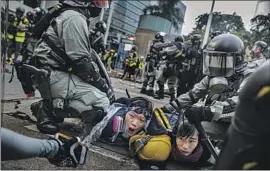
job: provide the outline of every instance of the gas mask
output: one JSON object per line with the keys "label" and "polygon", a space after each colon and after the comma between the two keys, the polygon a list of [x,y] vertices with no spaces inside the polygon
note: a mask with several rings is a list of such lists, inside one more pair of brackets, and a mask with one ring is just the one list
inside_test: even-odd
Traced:
{"label": "gas mask", "polygon": [[218,100],[222,100],[220,101],[224,100],[222,94],[228,90],[229,86],[229,84],[226,78],[222,77],[212,77],[209,82],[209,93],[207,99],[208,99],[207,102],[210,103],[208,102],[213,103],[211,102]]}

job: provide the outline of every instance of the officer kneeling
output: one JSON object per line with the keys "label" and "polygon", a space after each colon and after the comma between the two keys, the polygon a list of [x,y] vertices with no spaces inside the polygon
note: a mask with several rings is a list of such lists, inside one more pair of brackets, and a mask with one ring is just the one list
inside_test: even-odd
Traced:
{"label": "officer kneeling", "polygon": [[[42,132],[48,134],[54,134],[59,131],[59,127],[57,123],[62,122],[66,117],[81,118],[85,124],[85,128],[81,135],[82,138],[89,134],[94,123],[99,121],[106,115],[107,109],[112,101],[114,101],[114,94],[110,85],[106,71],[104,71],[104,67],[98,59],[96,53],[92,51],[89,39],[88,19],[99,15],[102,8],[108,8],[108,1],[88,0],[73,0],[71,1],[64,1],[51,10],[59,11],[58,15],[55,16],[47,30],[43,34],[41,38],[37,43],[29,64],[34,66],[39,69],[48,72],[48,74],[34,79],[36,85],[41,94],[43,100],[32,104],[31,109],[32,113],[37,119],[37,128]],[[48,15],[51,15],[52,11],[48,11]]]}

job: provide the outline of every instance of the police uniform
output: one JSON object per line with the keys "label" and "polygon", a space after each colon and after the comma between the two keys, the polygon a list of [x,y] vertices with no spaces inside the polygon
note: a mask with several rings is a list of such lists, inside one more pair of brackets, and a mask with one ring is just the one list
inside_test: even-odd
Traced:
{"label": "police uniform", "polygon": [[[49,87],[54,109],[59,109],[57,113],[52,113],[48,107],[50,104],[45,100],[39,102],[35,104],[31,105],[32,112],[38,118],[37,127],[43,132],[48,132],[53,133],[58,131],[59,129],[54,118],[59,117],[77,117],[82,118],[86,125],[82,136],[87,135],[94,119],[92,118],[103,116],[110,104],[109,99],[113,101],[114,95],[110,86],[106,79],[107,77],[102,75],[102,71],[107,74],[98,62],[98,59],[94,59],[95,53],[91,50],[91,46],[89,40],[89,32],[87,20],[87,13],[80,12],[75,10],[81,8],[75,8],[74,10],[70,9],[65,10],[56,17],[54,21],[55,24],[49,26],[45,33],[46,37],[39,40],[33,53],[33,57],[29,63],[39,68],[43,68],[48,70],[50,74],[49,81]],[[56,49],[64,50],[64,52],[57,52],[63,54],[62,56],[56,54]],[[65,1],[70,5],[79,5],[72,1]],[[42,97],[47,95],[47,93],[41,92]],[[82,6],[82,9],[89,10],[83,6]],[[43,85],[39,85],[41,88]],[[54,48],[55,46],[59,48]]]}

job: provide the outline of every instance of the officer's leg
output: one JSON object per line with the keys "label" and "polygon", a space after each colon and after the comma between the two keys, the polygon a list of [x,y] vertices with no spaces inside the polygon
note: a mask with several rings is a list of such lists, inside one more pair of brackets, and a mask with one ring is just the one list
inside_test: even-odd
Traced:
{"label": "officer's leg", "polygon": [[10,39],[8,39],[7,41],[8,45],[7,43],[8,48],[7,55],[8,55],[8,59],[9,63],[13,63],[12,54],[14,50],[14,46],[15,46],[14,40]]}
{"label": "officer's leg", "polygon": [[147,89],[148,82],[150,79],[151,78],[147,75],[144,80],[143,83],[140,93],[145,94],[148,92],[146,91]]}
{"label": "officer's leg", "polygon": [[154,91],[155,77],[156,79],[155,74],[154,74],[152,75],[151,75],[149,79],[149,83],[147,93],[149,96],[154,96]]}
{"label": "officer's leg", "polygon": [[[78,77],[74,75],[63,72],[57,71],[52,71],[50,78],[50,87],[52,96],[54,100],[53,105],[55,109],[55,114],[58,115],[60,114],[59,110],[63,109],[62,116],[60,117],[77,117],[82,118],[87,126],[92,126],[93,122],[94,122],[94,118],[98,118],[103,116],[109,106],[109,101],[105,93],[101,92],[100,90],[89,84],[84,82]],[[48,128],[51,122],[45,122],[42,126],[43,130]],[[41,118],[46,118],[42,120],[45,120],[49,117],[47,112],[47,116],[42,115]],[[63,108],[63,99],[66,102]],[[52,121],[55,118],[50,117]],[[41,124],[39,121],[37,125]],[[62,103],[60,102],[62,98]]]}
{"label": "officer's leg", "polygon": [[177,93],[177,97],[181,95],[182,94],[186,93],[188,91],[187,86],[188,83],[186,82],[188,82],[187,77],[188,79],[188,75],[187,72],[189,71],[185,71],[181,73],[180,76],[178,87]]}
{"label": "officer's leg", "polygon": [[170,76],[168,79],[168,86],[170,94],[170,101],[176,100],[175,99],[176,92],[174,91],[176,91],[175,88],[176,90],[177,77],[175,76]]}
{"label": "officer's leg", "polygon": [[163,99],[164,97],[164,85],[167,80],[167,77],[165,77],[166,75],[164,77],[164,70],[162,69],[159,71],[162,73],[159,73],[159,78],[158,76],[157,82],[159,89],[156,94],[155,97],[155,98],[159,99]]}
{"label": "officer's leg", "polygon": [[16,62],[18,58],[19,54],[23,44],[22,42],[16,42],[15,45],[15,54],[14,61]]}

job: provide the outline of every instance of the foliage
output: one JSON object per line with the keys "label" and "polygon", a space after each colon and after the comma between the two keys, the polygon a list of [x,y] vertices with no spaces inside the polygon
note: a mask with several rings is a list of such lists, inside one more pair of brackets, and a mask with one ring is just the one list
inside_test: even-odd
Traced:
{"label": "foliage", "polygon": [[[227,33],[238,32],[242,30],[245,30],[243,21],[242,20],[241,16],[237,15],[235,12],[232,14],[223,14],[220,12],[213,12],[213,16],[211,26],[211,32],[215,31],[219,31],[225,33]],[[199,30],[204,29],[206,28],[208,20],[209,14],[207,13],[205,13],[200,15],[195,19],[196,21],[196,26],[195,28]]]}
{"label": "foliage", "polygon": [[158,3],[158,5],[153,5],[146,7],[143,11],[145,16],[147,14],[158,16],[166,19],[172,22],[173,27],[176,29],[180,28],[179,27],[178,24],[184,22],[184,18],[181,12],[180,8],[176,7],[176,4],[180,2],[180,0],[159,0]]}
{"label": "foliage", "polygon": [[251,19],[251,24],[252,22],[253,26],[251,30],[253,33],[256,41],[257,40],[261,40],[267,42],[269,45],[270,43],[270,14],[266,15],[258,15]]}

